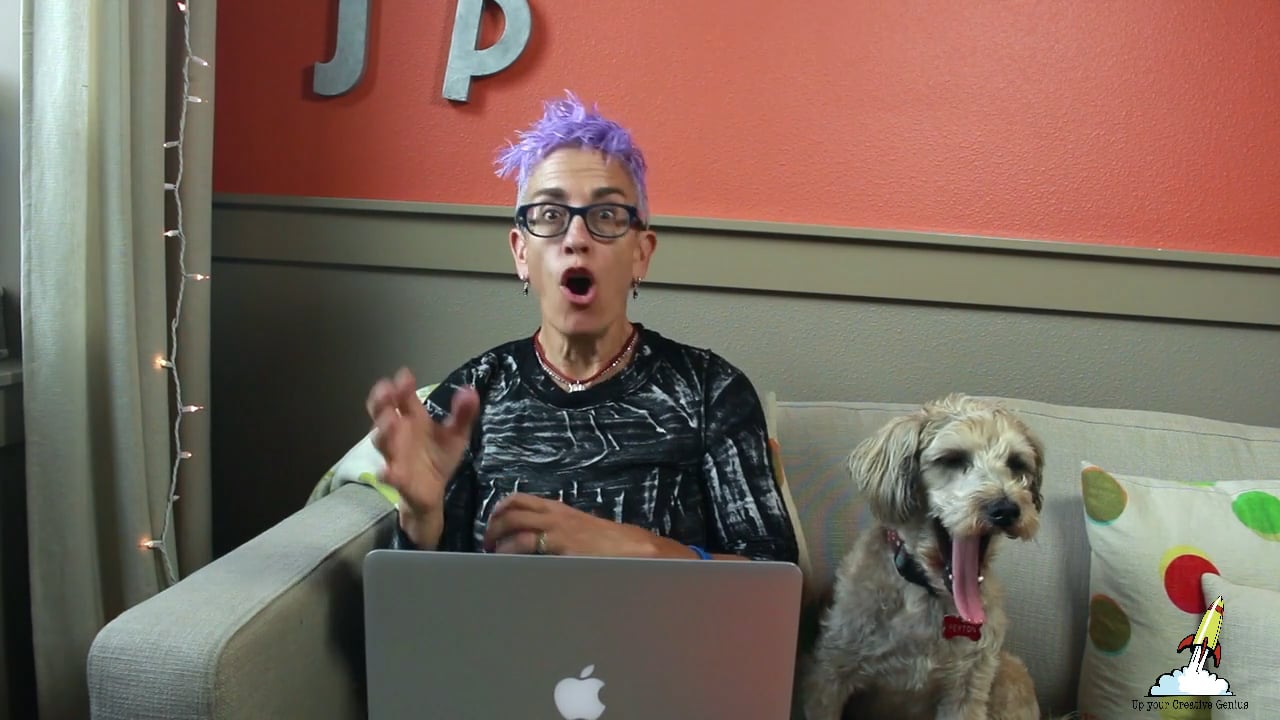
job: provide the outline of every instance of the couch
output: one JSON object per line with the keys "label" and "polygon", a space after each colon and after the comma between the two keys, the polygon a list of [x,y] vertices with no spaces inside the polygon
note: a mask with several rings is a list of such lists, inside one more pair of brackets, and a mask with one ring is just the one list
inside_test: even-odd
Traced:
{"label": "couch", "polygon": [[[264,533],[111,621],[96,637],[87,663],[93,718],[120,719],[359,718],[364,713],[360,575],[365,553],[388,544],[395,516],[390,498],[360,467],[370,461],[367,437],[325,477],[307,504]],[[1090,639],[1091,585],[1091,548],[1082,493],[1082,468],[1087,463],[1117,475],[1199,482],[1272,479],[1280,476],[1280,430],[1148,411],[1061,406],[1018,399],[1004,401],[1021,412],[1048,448],[1042,529],[1034,543],[1006,543],[994,562],[1005,587],[1012,626],[1007,647],[1023,658],[1032,673],[1044,709],[1057,714],[1075,710],[1081,697],[1081,668]],[[846,463],[850,448],[893,416],[914,410],[915,402],[782,402],[769,394],[766,404],[783,486],[804,546],[801,560],[809,600],[821,596],[840,557],[869,518],[848,482]],[[813,604],[809,605],[801,641],[812,635]],[[1140,613],[1124,620],[1138,635],[1144,625]],[[1171,520],[1185,526],[1195,518]]]}

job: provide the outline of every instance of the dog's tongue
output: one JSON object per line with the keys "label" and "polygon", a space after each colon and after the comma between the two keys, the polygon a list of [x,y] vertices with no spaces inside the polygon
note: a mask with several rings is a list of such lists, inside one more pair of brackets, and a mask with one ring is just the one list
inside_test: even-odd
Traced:
{"label": "dog's tongue", "polygon": [[955,603],[963,619],[971,623],[981,625],[986,620],[980,594],[978,578],[979,570],[979,554],[980,540],[979,536],[952,537],[953,554],[952,561],[952,586]]}

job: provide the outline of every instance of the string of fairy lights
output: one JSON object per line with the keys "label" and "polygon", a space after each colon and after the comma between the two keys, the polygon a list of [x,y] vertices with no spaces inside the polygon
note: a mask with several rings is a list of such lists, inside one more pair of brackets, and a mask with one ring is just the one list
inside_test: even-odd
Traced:
{"label": "string of fairy lights", "polygon": [[203,405],[185,403],[177,364],[178,350],[178,331],[187,281],[204,282],[210,279],[210,274],[186,271],[186,240],[181,193],[184,167],[184,148],[187,113],[191,106],[205,103],[205,99],[191,94],[190,72],[192,63],[208,68],[208,62],[193,53],[191,43],[191,3],[199,0],[179,0],[176,4],[183,23],[182,89],[184,100],[181,106],[176,139],[163,143],[166,150],[177,150],[177,168],[175,180],[165,183],[164,190],[173,194],[175,209],[175,227],[166,230],[163,237],[177,241],[179,274],[176,300],[170,327],[168,355],[157,355],[154,362],[156,369],[168,369],[174,387],[176,411],[173,426],[174,454],[162,528],[158,538],[143,540],[141,547],[157,552],[161,558],[169,585],[178,581],[178,571],[170,542],[174,515],[174,505],[179,499],[177,487],[180,466],[183,461],[192,458],[192,453],[182,447],[181,429],[182,421],[186,415],[204,410]]}

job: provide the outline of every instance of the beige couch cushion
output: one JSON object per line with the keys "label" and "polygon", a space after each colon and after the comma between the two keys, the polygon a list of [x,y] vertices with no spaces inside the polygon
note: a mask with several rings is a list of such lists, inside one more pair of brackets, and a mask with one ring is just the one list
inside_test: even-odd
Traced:
{"label": "beige couch cushion", "polygon": [[[1051,713],[1075,709],[1081,655],[1087,638],[1089,558],[1078,472],[1082,461],[1096,462],[1117,472],[1162,477],[1195,477],[1207,481],[1272,476],[1280,465],[1280,430],[1155,412],[1071,407],[1016,399],[1007,400],[1045,441],[1047,459],[1041,533],[1033,543],[1004,543],[994,567],[1008,590],[1007,610],[1013,624],[1008,647],[1024,659],[1035,679],[1040,700]],[[892,417],[916,409],[916,403],[778,401],[776,407],[777,434],[791,492],[807,540],[809,561],[816,584],[828,584],[834,567],[848,549],[854,533],[866,527],[870,516],[855,496],[847,472],[847,458],[856,444]]]}

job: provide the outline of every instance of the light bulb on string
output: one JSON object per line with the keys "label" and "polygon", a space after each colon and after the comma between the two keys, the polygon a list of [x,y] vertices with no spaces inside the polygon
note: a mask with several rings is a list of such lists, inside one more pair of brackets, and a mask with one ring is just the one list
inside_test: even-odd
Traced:
{"label": "light bulb on string", "polygon": [[[212,104],[212,98],[205,98],[195,93],[189,73],[192,66],[209,67],[211,63],[195,54],[191,42],[192,0],[175,0],[175,7],[180,14],[183,36],[179,48],[183,55],[179,62],[182,72],[182,101],[177,127],[177,137],[163,141],[164,150],[176,149],[177,175],[172,181],[163,183],[165,194],[170,193],[176,216],[176,227],[164,230],[164,237],[173,239],[179,244],[176,248],[178,267],[177,295],[169,324],[171,338],[167,354],[157,353],[154,359],[155,368],[170,368],[174,395],[173,401],[178,411],[173,419],[171,440],[176,456],[172,463],[163,526],[156,535],[168,539],[174,517],[173,507],[180,497],[178,487],[180,462],[193,458],[193,453],[183,448],[182,423],[187,415],[205,410],[205,405],[184,402],[182,382],[176,365],[180,335],[179,327],[183,314],[183,298],[186,280],[203,281],[212,277],[207,273],[187,272],[182,186],[186,119],[188,109],[194,104]],[[176,559],[161,540],[145,540],[142,546],[157,552],[169,586],[179,581]]]}

